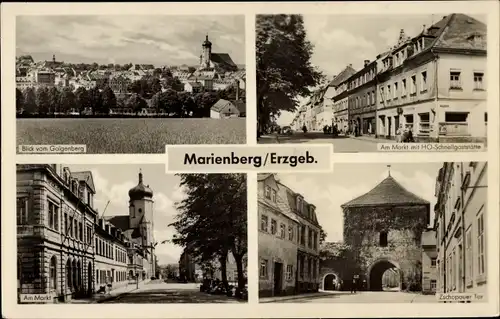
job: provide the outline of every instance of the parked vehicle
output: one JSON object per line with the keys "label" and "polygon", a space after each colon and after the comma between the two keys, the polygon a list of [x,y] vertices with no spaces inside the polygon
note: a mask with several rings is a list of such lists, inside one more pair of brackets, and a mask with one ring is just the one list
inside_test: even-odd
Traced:
{"label": "parked vehicle", "polygon": [[282,128],[282,132],[280,132],[284,135],[292,135],[293,133],[293,131],[290,126],[286,126]]}

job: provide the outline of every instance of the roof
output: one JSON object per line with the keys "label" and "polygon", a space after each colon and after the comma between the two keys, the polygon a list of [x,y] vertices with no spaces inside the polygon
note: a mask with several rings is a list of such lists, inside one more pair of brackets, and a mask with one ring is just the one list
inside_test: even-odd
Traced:
{"label": "roof", "polygon": [[336,76],[334,78],[329,84],[328,86],[333,87],[335,87],[339,85],[350,77],[356,73],[356,70],[349,65],[347,67]]}
{"label": "roof", "polygon": [[[288,203],[289,207],[296,207],[296,195],[299,193],[296,193],[291,189],[287,186],[279,182],[277,182],[278,186],[285,191],[286,195],[286,199]],[[317,216],[315,211],[313,214],[310,214],[310,210],[308,210],[305,215],[299,214],[301,213],[296,213],[296,214],[301,216],[302,217],[310,220],[317,224],[318,224]],[[309,208],[310,205],[315,206],[315,205],[308,202],[304,199],[303,198],[302,202],[305,207]],[[303,195],[298,194],[301,196]],[[297,210],[292,210],[295,211]]]}
{"label": "roof", "polygon": [[198,87],[202,86],[202,83],[201,82],[197,82],[189,81],[188,83],[193,87]]}
{"label": "roof", "polygon": [[118,215],[114,216],[106,216],[105,219],[111,223],[116,227],[124,231],[125,231],[129,229],[129,216],[127,215]]}
{"label": "roof", "polygon": [[233,103],[237,109],[238,109],[240,113],[246,113],[246,102],[241,100],[235,100],[237,101],[233,101]]}
{"label": "roof", "polygon": [[224,64],[232,67],[237,68],[237,65],[234,63],[229,54],[225,53],[211,53],[210,58],[211,61],[218,64]]}
{"label": "roof", "polygon": [[271,177],[278,187],[276,197],[276,201],[275,203],[266,198],[262,196],[261,192],[258,192],[258,200],[277,209],[285,216],[292,220],[297,222],[299,221],[297,217],[292,208],[295,206],[290,206],[288,200],[287,192],[285,188],[280,185],[276,180],[274,174],[259,174],[258,181],[263,181]]}
{"label": "roof", "polygon": [[233,104],[229,101],[224,99],[221,99],[215,103],[211,108],[211,110],[218,112],[222,111],[225,107]]}
{"label": "roof", "polygon": [[342,205],[342,207],[376,206],[393,205],[400,205],[404,204],[409,205],[430,205],[429,202],[408,191],[396,181],[390,174],[389,176],[371,190],[368,192]]}
{"label": "roof", "polygon": [[421,245],[424,246],[436,246],[436,235],[435,231],[431,230],[429,230],[422,233],[421,241]]}
{"label": "roof", "polygon": [[71,173],[72,176],[80,181],[85,181],[93,192],[95,193],[95,187],[91,171],[84,171],[80,172],[75,172]]}
{"label": "roof", "polygon": [[464,14],[451,14],[445,19],[441,20],[441,26],[443,25],[440,35],[435,43],[434,47],[438,48],[455,49],[474,49],[487,50],[487,45],[486,36],[487,28],[486,24]]}

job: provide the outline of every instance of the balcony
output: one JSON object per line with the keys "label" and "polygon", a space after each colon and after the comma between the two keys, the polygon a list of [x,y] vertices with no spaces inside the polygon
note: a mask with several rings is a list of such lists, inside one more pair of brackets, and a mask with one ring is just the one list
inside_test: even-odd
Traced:
{"label": "balcony", "polygon": [[468,123],[466,122],[440,122],[439,125],[439,135],[444,136],[465,136],[469,135],[468,128]]}

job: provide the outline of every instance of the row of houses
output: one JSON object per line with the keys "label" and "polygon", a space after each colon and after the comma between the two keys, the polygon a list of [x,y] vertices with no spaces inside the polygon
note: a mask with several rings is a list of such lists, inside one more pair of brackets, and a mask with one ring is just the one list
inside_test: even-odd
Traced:
{"label": "row of houses", "polygon": [[397,43],[389,50],[378,55],[372,60],[365,60],[362,68],[356,71],[350,64],[326,86],[317,91],[310,99],[308,103],[300,108],[291,125],[298,131],[305,125],[309,131],[322,130],[325,125],[333,125],[343,132],[357,130],[362,134],[391,139],[395,137],[398,128],[410,128],[419,141],[482,141],[486,140],[487,116],[486,101],[487,75],[486,71],[487,59],[486,25],[472,17],[462,14],[450,14],[429,27],[423,26],[418,36],[408,37],[402,29]]}
{"label": "row of houses", "polygon": [[98,292],[104,292],[138,281],[148,280],[156,274],[152,221],[152,212],[153,192],[142,182],[142,174],[139,174],[139,184],[129,191],[129,214],[104,217],[93,204],[96,191],[91,171],[75,172],[62,165],[57,164],[17,164],[17,268],[18,294],[44,294],[51,295],[54,302],[86,297]]}
{"label": "row of houses", "polygon": [[314,205],[306,201],[301,194],[297,193],[277,180],[274,174],[258,174],[258,211],[259,225],[258,240],[259,262],[259,296],[263,297],[305,293],[318,291],[320,282],[319,273],[320,267],[319,252],[321,229],[316,214]]}

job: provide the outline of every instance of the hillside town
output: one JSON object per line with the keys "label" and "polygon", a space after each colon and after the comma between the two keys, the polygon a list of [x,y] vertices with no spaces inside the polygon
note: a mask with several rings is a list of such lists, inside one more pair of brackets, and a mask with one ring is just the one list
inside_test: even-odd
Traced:
{"label": "hillside town", "polygon": [[260,267],[259,294],[262,302],[439,302],[435,295],[439,293],[459,293],[477,296],[475,302],[485,301],[488,289],[486,244],[487,204],[488,185],[487,180],[488,166],[487,162],[446,162],[433,167],[434,189],[434,198],[423,198],[406,189],[398,179],[392,175],[390,164],[386,177],[380,180],[373,180],[371,190],[341,204],[343,237],[341,241],[327,241],[317,235],[320,228],[316,219],[326,212],[315,213],[315,205],[306,202],[303,195],[292,191],[280,181],[279,176],[274,174],[260,174],[258,199],[259,221],[259,257]]}
{"label": "hillside town", "polygon": [[246,86],[245,69],[235,64],[228,53],[212,53],[212,43],[207,35],[202,44],[198,64],[190,66],[185,64],[178,66],[155,66],[151,64],[100,64],[71,63],[57,60],[55,53],[50,61],[35,61],[31,55],[24,55],[16,57],[16,108],[18,116],[36,115],[37,117],[49,115],[54,116],[82,116],[86,115],[127,116],[204,117],[222,118],[246,116],[245,90]]}
{"label": "hillside town", "polygon": [[[390,48],[372,57],[367,56],[361,68],[355,70],[351,61],[325,84],[318,85],[312,93],[294,112],[292,122],[279,124],[297,135],[278,139],[280,143],[292,142],[296,139],[327,139],[341,150],[367,151],[373,148],[370,144],[400,140],[404,132],[410,131],[414,142],[471,142],[486,143],[487,125],[487,111],[486,107],[487,93],[487,31],[486,24],[470,16],[456,13],[441,17],[435,17],[432,25],[421,25],[419,34],[408,36],[403,28]],[[281,131],[275,122],[265,134],[271,131]],[[264,137],[258,142],[273,143],[277,140]]]}

